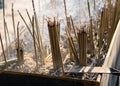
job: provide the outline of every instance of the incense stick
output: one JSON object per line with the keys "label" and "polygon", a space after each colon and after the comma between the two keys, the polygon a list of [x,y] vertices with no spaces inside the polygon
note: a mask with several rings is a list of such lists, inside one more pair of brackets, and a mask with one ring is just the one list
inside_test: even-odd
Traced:
{"label": "incense stick", "polygon": [[34,23],[34,15],[32,18],[32,24],[33,36],[34,47],[34,51],[36,60],[36,66],[38,72],[38,59],[36,47],[36,42],[35,44],[36,41],[35,36]]}
{"label": "incense stick", "polygon": [[13,2],[12,4],[12,21],[13,25],[14,37],[14,41],[16,39],[16,35],[15,24],[14,13]]}
{"label": "incense stick", "polygon": [[3,43],[1,35],[1,32],[0,34],[0,43],[1,41],[2,50],[5,62],[5,66],[7,67],[7,60],[4,49]]}

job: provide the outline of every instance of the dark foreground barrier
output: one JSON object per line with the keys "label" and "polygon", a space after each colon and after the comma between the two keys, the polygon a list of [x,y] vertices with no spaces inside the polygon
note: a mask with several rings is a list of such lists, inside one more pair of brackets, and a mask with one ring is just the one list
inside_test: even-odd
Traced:
{"label": "dark foreground barrier", "polygon": [[0,86],[99,86],[99,82],[94,81],[90,81],[82,80],[74,79],[63,77],[58,77],[48,76],[36,74],[21,73],[15,72],[1,72],[0,75]]}

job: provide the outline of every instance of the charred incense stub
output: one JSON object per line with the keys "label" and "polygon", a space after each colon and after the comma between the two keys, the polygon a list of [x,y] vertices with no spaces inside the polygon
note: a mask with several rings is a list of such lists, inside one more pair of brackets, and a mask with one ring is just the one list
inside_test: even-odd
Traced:
{"label": "charred incense stub", "polygon": [[59,42],[58,34],[57,25],[56,27],[55,22],[53,22],[49,21],[48,24],[48,28],[50,40],[51,50],[52,54],[53,66],[55,70],[57,70],[62,67],[63,69],[62,65],[62,61],[60,49]]}
{"label": "charred incense stub", "polygon": [[55,26],[55,22],[49,21],[48,24],[49,27],[54,27]]}
{"label": "charred incense stub", "polygon": [[23,64],[24,60],[24,54],[23,47],[21,45],[18,50],[18,48],[16,49],[17,53],[17,57],[18,55],[18,51],[19,53],[19,63],[22,64]]}
{"label": "charred incense stub", "polygon": [[86,48],[87,44],[87,35],[85,30],[83,29],[85,28],[81,29],[78,31],[78,38],[79,52],[79,61],[81,66],[86,66],[87,62],[86,64],[87,61],[86,60],[87,56],[86,58],[86,52],[87,48],[86,50],[87,46]]}
{"label": "charred incense stub", "polygon": [[67,23],[68,27],[70,30],[71,32],[71,24],[70,17],[67,17]]}

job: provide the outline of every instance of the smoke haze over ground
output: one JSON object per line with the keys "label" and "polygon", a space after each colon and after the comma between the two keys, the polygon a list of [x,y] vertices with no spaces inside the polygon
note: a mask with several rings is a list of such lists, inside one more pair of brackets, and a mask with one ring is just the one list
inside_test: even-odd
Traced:
{"label": "smoke haze over ground", "polygon": [[[58,15],[58,18],[63,19],[61,22],[61,29],[63,30],[65,26],[65,22],[64,5],[64,0],[34,0],[35,2],[35,6],[36,10],[40,23],[41,34],[43,31],[43,40],[45,41],[49,41],[47,35],[46,37],[46,33],[48,36],[47,29],[47,24],[44,25],[44,31],[43,28],[43,16],[46,16],[51,18],[53,17],[57,17]],[[17,10],[21,10],[20,11],[28,24],[29,24],[30,21],[29,20],[26,13],[26,10],[27,8],[31,16],[33,15],[32,2],[32,0],[5,0],[5,12],[6,16],[5,16],[8,27],[8,28],[10,35],[11,41],[15,40],[14,39],[13,26],[12,21],[12,17],[11,19],[12,15],[11,8],[12,2],[14,5],[15,22],[15,26],[17,29],[17,22],[20,21],[20,28],[23,29],[21,28],[26,28],[25,24],[24,23],[20,17],[17,11]],[[67,15],[70,16],[70,14],[73,18],[74,22],[84,22],[89,21],[88,12],[87,0],[66,0],[67,11]],[[103,6],[103,4],[104,0],[96,0],[96,10],[95,12],[94,9],[94,0],[89,0],[90,2],[91,11],[91,15],[94,16],[93,18],[95,18],[95,13],[96,12],[100,11]],[[2,37],[4,45],[5,45],[5,41],[3,25],[3,17],[2,12],[3,12],[1,8],[0,11],[0,30]],[[63,34],[63,32],[60,33]],[[1,53],[1,49],[0,51]]]}

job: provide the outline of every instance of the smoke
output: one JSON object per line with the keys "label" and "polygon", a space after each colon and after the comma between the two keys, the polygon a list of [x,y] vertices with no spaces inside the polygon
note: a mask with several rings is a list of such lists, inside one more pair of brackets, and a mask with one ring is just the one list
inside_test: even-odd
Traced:
{"label": "smoke", "polygon": [[[45,15],[50,17],[54,17],[59,16],[61,18],[65,18],[64,11],[64,0],[54,0],[54,3],[51,3],[51,0],[38,0],[38,4],[39,2],[37,12],[41,20],[44,14]],[[74,21],[79,22],[77,21],[85,22],[83,21],[87,21],[89,20],[88,15],[88,11],[87,0],[66,0],[67,11],[67,15],[69,16],[71,15],[73,17]],[[100,10],[104,5],[104,1],[106,0],[96,0],[96,11]],[[94,9],[94,0],[89,0],[91,9],[91,14],[93,17],[95,12]]]}
{"label": "smoke", "polygon": [[[40,28],[42,28],[43,30],[42,20],[43,22],[43,16],[46,16],[51,18],[56,17],[60,19],[64,19],[60,22],[61,26],[61,35],[64,35],[65,31],[64,30],[66,24],[65,17],[64,1],[65,0],[35,0],[37,14],[41,23],[40,24]],[[88,9],[88,7],[87,0],[70,0],[66,0],[67,14],[67,16],[72,16],[74,22],[78,23],[79,22],[89,22]],[[106,0],[95,0],[96,2],[96,10],[94,10],[94,0],[88,0],[90,2],[90,6],[91,14],[92,15],[94,20],[96,19],[96,13],[100,11],[104,5],[104,1]],[[47,38],[49,38],[46,34],[48,34],[47,28],[47,24],[44,25],[44,30],[43,33],[45,33],[41,35],[44,35],[42,36],[44,40],[44,41],[48,41],[49,39]]]}

